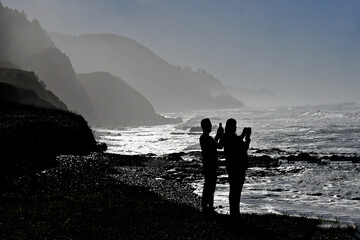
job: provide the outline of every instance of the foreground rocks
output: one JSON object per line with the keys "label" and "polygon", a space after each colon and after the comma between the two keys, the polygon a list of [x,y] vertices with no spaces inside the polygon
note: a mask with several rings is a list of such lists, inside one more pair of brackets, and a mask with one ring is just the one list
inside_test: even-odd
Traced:
{"label": "foreground rocks", "polygon": [[[84,156],[64,155],[57,157],[58,166],[32,175],[24,176],[14,183],[13,189],[24,189],[31,193],[35,193],[39,191],[63,191],[68,192],[81,188],[86,189],[90,189],[97,185],[104,185],[111,183],[125,184],[131,186],[135,186],[144,187],[176,203],[183,203],[196,208],[200,210],[200,199],[197,195],[193,193],[193,189],[184,178],[177,178],[171,169],[178,169],[183,165],[178,161],[173,161],[149,155],[129,156],[100,153],[94,153]],[[200,178],[201,170],[196,170],[196,179]]]}
{"label": "foreground rocks", "polygon": [[141,156],[127,156],[99,153],[94,153],[85,156],[63,155],[57,158],[58,165],[53,168],[22,177],[16,181],[11,190],[0,196],[0,239],[346,239],[349,233],[341,229],[323,229],[317,228],[321,220],[274,215],[251,215],[245,214],[242,219],[235,221],[227,215],[217,214],[209,216],[199,211],[200,205],[200,200],[188,183],[201,177],[201,169],[197,153],[185,154],[176,154],[160,157],[151,155]]}

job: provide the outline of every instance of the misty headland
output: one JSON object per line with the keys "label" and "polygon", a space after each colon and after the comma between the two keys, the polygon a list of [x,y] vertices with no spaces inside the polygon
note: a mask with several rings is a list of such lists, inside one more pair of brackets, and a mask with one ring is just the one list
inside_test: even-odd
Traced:
{"label": "misty headland", "polygon": [[[296,128],[301,132],[306,128],[300,124],[291,126],[286,115],[294,108],[277,108],[300,102],[266,89],[272,84],[253,90],[240,84],[226,83],[203,68],[197,70],[173,64],[136,40],[118,34],[88,33],[72,35],[67,33],[55,33],[50,29],[44,29],[38,20],[29,20],[25,12],[7,7],[0,2],[0,162],[1,171],[0,222],[4,227],[0,232],[1,238],[59,237],[64,236],[76,238],[170,238],[193,238],[216,239],[223,237],[234,239],[242,238],[259,239],[265,236],[281,239],[297,239],[321,237],[325,239],[343,238],[348,235],[342,224],[329,221],[335,228],[323,229],[318,226],[329,220],[300,218],[287,216],[245,214],[245,221],[241,223],[231,221],[226,214],[220,214],[215,217],[204,216],[199,210],[199,198],[194,192],[193,184],[202,180],[199,147],[191,141],[199,136],[198,132],[188,130],[198,128],[199,118],[209,114],[219,121],[230,113],[240,113],[245,123],[252,122],[245,116],[250,112],[251,116],[265,112],[256,123],[260,123],[273,113],[280,113],[278,122],[284,122],[284,132],[291,134],[290,130]],[[324,114],[323,122],[331,124],[330,134],[343,137],[350,129],[355,137],[358,133],[352,122],[359,118],[356,100],[351,92],[344,102],[352,99],[355,103],[334,106],[329,111],[321,105],[318,112],[304,112],[295,108],[301,119],[309,117],[318,124],[317,116]],[[100,136],[120,144],[122,149],[131,149],[118,140],[125,136],[140,152],[160,144],[167,151],[180,148],[169,146],[168,142],[179,140],[188,144],[186,153],[181,151],[160,155],[153,151],[131,156],[106,152],[106,146],[100,142]],[[325,157],[315,150],[310,153],[298,151],[293,152],[284,158],[291,163],[299,161],[321,164],[339,160],[357,166],[359,159],[358,153],[329,152]],[[267,155],[268,148],[254,148],[253,167],[266,169],[279,167],[283,159]],[[335,118],[350,118],[350,125],[332,124]],[[151,136],[145,147],[137,144]],[[275,145],[270,151],[286,153]],[[164,129],[171,129],[168,136],[161,135]],[[139,4],[151,4],[158,1],[140,1]],[[350,65],[351,73],[346,78],[357,75]],[[272,136],[265,128],[263,137]],[[311,130],[302,135],[306,137],[312,134]],[[292,71],[285,71],[288,78]],[[344,144],[339,151],[349,146]],[[282,130],[276,129],[274,136]],[[214,49],[213,58],[218,51]]]}

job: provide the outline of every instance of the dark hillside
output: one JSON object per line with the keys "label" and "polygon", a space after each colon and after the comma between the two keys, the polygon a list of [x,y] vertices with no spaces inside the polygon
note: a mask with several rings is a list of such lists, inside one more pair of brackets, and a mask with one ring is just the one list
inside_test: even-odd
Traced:
{"label": "dark hillside", "polygon": [[[37,20],[29,21],[25,12],[21,12],[5,7],[0,2],[0,66],[7,68],[18,68],[32,70],[45,83],[50,91],[51,91],[65,103],[70,110],[78,112],[83,115],[86,119],[91,120],[95,113],[94,113],[90,102],[77,80],[70,61],[67,56],[59,51],[46,32]],[[64,104],[61,106],[51,103],[59,108],[64,109]],[[46,98],[40,94],[34,89],[42,99]],[[28,89],[27,87],[16,85],[22,88]]]}
{"label": "dark hillside", "polygon": [[42,169],[54,165],[55,155],[66,154],[85,154],[97,149],[96,142],[90,128],[84,118],[79,115],[70,112],[54,109],[48,109],[25,105],[21,105],[13,102],[4,101],[0,101],[0,181],[2,185],[0,189],[9,185],[15,177],[30,173],[35,170]]}
{"label": "dark hillside", "polygon": [[16,69],[20,68],[19,67],[12,63],[8,61],[4,61],[0,62],[0,68]]}
{"label": "dark hillside", "polygon": [[28,59],[24,65],[25,68],[36,73],[42,81],[46,82],[46,86],[68,106],[69,110],[75,111],[84,116],[87,120],[92,121],[95,115],[91,101],[78,80],[69,58],[57,48],[48,48],[38,54],[34,54]]}
{"label": "dark hillside", "polygon": [[0,82],[0,100],[6,101],[10,101],[21,104],[29,105],[46,108],[55,108],[53,105],[42,99],[32,90],[28,90],[16,87],[12,85]]}
{"label": "dark hillside", "polygon": [[98,114],[98,125],[105,126],[125,126],[148,125],[156,125],[181,122],[181,119],[174,119],[166,118],[156,113],[150,102],[137,91],[121,79],[106,72],[93,72],[95,73],[81,74],[77,74],[78,78],[94,105],[95,109]]}
{"label": "dark hillside", "polygon": [[[239,108],[245,106],[242,102],[234,99],[222,83],[213,76],[202,69],[195,71],[189,68],[176,67],[170,64],[155,54],[154,52],[135,41],[125,37],[108,34],[88,34],[77,37],[72,37],[59,34],[49,34],[56,45],[70,57],[77,72],[82,72],[105,71],[120,77],[142,94],[152,103],[156,111],[176,111],[227,108]],[[215,98],[222,95],[230,96],[226,101],[222,101],[221,104]]]}
{"label": "dark hillside", "polygon": [[[22,89],[29,90],[33,91],[38,97],[47,102],[58,109],[67,110],[67,106],[56,96],[50,91],[46,89],[45,83],[39,80],[33,72],[29,72],[16,69],[9,69],[0,67],[0,82],[10,84]],[[47,107],[43,105],[39,105],[32,103],[27,103],[26,101],[31,99],[27,98],[22,99],[22,95],[20,93],[18,103],[27,104],[43,107]]]}
{"label": "dark hillside", "polygon": [[0,62],[7,61],[19,66],[31,55],[40,52],[46,48],[51,47],[55,47],[55,45],[42,28],[37,20],[29,21],[25,13],[2,6],[0,2]]}

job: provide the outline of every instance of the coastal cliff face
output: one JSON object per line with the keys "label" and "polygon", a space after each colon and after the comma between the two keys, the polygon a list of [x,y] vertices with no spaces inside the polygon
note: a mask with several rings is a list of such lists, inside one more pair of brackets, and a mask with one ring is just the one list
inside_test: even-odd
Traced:
{"label": "coastal cliff face", "polygon": [[[98,149],[92,131],[83,117],[74,113],[69,112],[67,107],[63,101],[68,101],[71,110],[74,110],[74,106],[81,108],[88,112],[90,101],[79,101],[79,106],[74,104],[81,92],[81,86],[78,82],[79,88],[76,88],[76,77],[68,58],[55,48],[54,44],[42,28],[37,20],[28,21],[25,13],[7,8],[0,3],[0,191],[5,190],[13,185],[17,178],[25,175],[30,176],[40,169],[44,169],[56,165],[55,156],[62,154],[85,154]],[[60,91],[54,94],[51,90],[57,90],[64,86],[64,92],[68,91],[73,94],[74,100],[63,97],[71,95],[66,93],[58,99],[57,95]],[[39,72],[32,72],[20,70],[26,65]],[[42,75],[39,81],[38,76]]]}
{"label": "coastal cliff face", "polygon": [[93,72],[95,73],[78,74],[77,77],[94,104],[95,109],[98,115],[98,119],[97,124],[103,126],[123,126],[146,125],[155,125],[178,122],[180,120],[165,118],[156,113],[150,102],[137,91],[121,79],[106,72]]}
{"label": "coastal cliff face", "polygon": [[2,6],[0,2],[0,62],[7,61],[19,66],[25,62],[31,54],[36,54],[49,47],[55,47],[53,42],[42,28],[37,20],[33,20],[32,22],[28,21],[27,17],[25,13]]}
{"label": "coastal cliff face", "polygon": [[[58,49],[43,29],[37,20],[29,21],[25,13],[14,10],[4,7],[0,3],[0,62],[7,66],[12,65],[17,68],[29,70],[35,72],[39,79],[45,83],[48,89],[61,99],[67,106],[71,110],[79,113],[90,119],[94,114],[92,109],[91,102],[78,82],[69,58]],[[25,80],[18,76],[18,83]]]}
{"label": "coastal cliff face", "polygon": [[[0,82],[8,83],[20,88],[34,91],[41,98],[57,108],[62,109],[68,109],[82,115],[89,123],[104,126],[153,125],[177,122],[180,120],[168,119],[156,113],[151,103],[142,95],[119,78],[112,76],[104,79],[113,79],[105,82],[103,87],[101,81],[93,82],[89,81],[86,85],[90,92],[94,84],[103,91],[111,91],[105,95],[113,97],[107,101],[101,98],[99,94],[93,92],[90,98],[78,80],[71,62],[68,56],[61,51],[53,42],[37,20],[28,21],[25,13],[3,7],[0,2],[0,67],[7,68],[6,73],[3,69],[0,78]],[[10,98],[20,103],[34,104],[36,97],[31,93],[16,89],[13,94],[23,96],[27,95],[27,98]],[[38,85],[35,86],[33,81],[29,84],[28,78],[37,78],[41,79],[38,81],[48,90],[40,89]],[[34,72],[33,76],[25,71],[15,70],[10,72],[9,68],[14,69],[25,69]],[[104,69],[94,67],[87,72]],[[111,83],[117,92],[106,86]],[[39,104],[43,107],[47,104]],[[98,80],[104,78],[99,76]],[[100,56],[91,56],[97,58]],[[94,101],[100,101],[95,104]],[[169,100],[172,101],[171,95]]]}
{"label": "coastal cliff face", "polygon": [[[58,34],[50,34],[50,36],[57,46],[68,55],[71,59],[77,72],[92,72],[96,70],[106,71],[122,78],[133,87],[145,96],[153,105],[156,111],[176,111],[227,108],[237,108],[245,106],[242,102],[232,97],[228,91],[219,80],[204,70],[193,71],[189,68],[176,67],[170,64],[145,47],[133,40],[121,36],[106,34],[88,34],[78,37],[74,37]],[[218,100],[217,96],[227,96],[227,101]]]}
{"label": "coastal cliff face", "polygon": [[[55,156],[62,154],[86,154],[97,150],[97,145],[92,132],[87,123],[82,116],[66,111],[20,104],[1,97],[1,90],[2,85],[6,85],[13,90],[20,89],[11,85],[1,83],[0,88],[0,191],[9,188],[15,179],[23,175],[33,174],[33,172],[56,165]],[[8,96],[13,92],[6,89]],[[22,90],[26,92],[31,90]]]}
{"label": "coastal cliff face", "polygon": [[55,93],[59,98],[63,100],[70,110],[80,113],[87,119],[91,121],[95,120],[95,113],[90,99],[79,82],[72,66],[69,58],[57,48],[47,48],[40,53],[30,56],[24,65],[24,68],[33,71],[38,75],[40,79],[44,81],[49,89]]}
{"label": "coastal cliff face", "polygon": [[0,81],[0,99],[4,101],[8,101],[17,103],[22,104],[40,107],[47,108],[55,108],[55,106],[54,106],[48,102],[42,99],[37,95],[35,91],[31,90],[24,89],[16,87],[10,84],[2,83]]}
{"label": "coastal cliff face", "polygon": [[56,108],[64,110],[67,110],[67,106],[55,95],[50,91],[46,89],[46,84],[38,79],[34,72],[30,72],[16,69],[0,68],[0,83],[2,83],[1,92],[1,96],[5,99],[14,101],[18,103],[37,106],[40,107]]}

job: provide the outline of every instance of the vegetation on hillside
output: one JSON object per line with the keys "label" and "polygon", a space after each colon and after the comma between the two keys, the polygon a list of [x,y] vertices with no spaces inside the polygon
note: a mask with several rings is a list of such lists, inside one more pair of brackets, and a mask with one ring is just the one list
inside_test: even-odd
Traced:
{"label": "vegetation on hillside", "polygon": [[[9,68],[4,68],[0,67],[0,83],[9,84],[13,86],[18,90],[12,90],[17,92],[16,94],[8,92],[7,96],[13,98],[8,100],[14,100],[15,95],[17,95],[17,103],[28,104],[37,106],[42,107],[49,107],[67,110],[67,106],[56,96],[50,91],[46,89],[46,84],[42,81],[38,79],[34,72],[30,72],[17,69]],[[45,102],[45,104],[36,104],[36,102]],[[3,93],[5,93],[5,89],[3,88]]]}
{"label": "vegetation on hillside", "polygon": [[46,48],[55,46],[53,42],[42,28],[39,22],[36,20],[29,21],[24,11],[15,10],[3,6],[0,2],[0,62],[7,61],[19,66],[33,54],[40,52]]}
{"label": "vegetation on hillside", "polygon": [[19,177],[25,174],[30,174],[39,170],[54,166],[56,156],[62,154],[85,154],[97,149],[97,145],[92,132],[87,123],[82,116],[66,111],[54,109],[49,109],[19,104],[12,102],[0,101],[0,181],[3,189],[8,187],[16,177]]}

